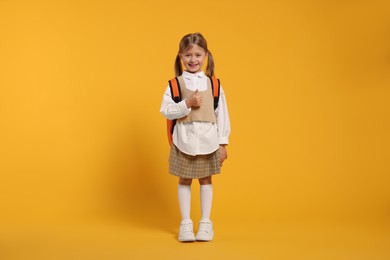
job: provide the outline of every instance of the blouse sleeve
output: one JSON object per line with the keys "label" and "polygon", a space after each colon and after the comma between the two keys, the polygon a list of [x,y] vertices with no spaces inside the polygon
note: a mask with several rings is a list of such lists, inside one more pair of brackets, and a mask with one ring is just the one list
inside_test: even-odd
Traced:
{"label": "blouse sleeve", "polygon": [[217,120],[218,133],[219,141],[220,144],[228,144],[228,139],[231,131],[230,126],[230,122],[227,105],[225,94],[221,86],[220,90],[220,94],[218,106],[215,111]]}
{"label": "blouse sleeve", "polygon": [[187,108],[185,101],[185,100],[180,101],[179,103],[175,103],[172,98],[171,95],[170,87],[168,86],[163,96],[162,102],[161,104],[160,111],[163,115],[165,117],[170,120],[181,118],[188,115],[191,111],[191,109]]}

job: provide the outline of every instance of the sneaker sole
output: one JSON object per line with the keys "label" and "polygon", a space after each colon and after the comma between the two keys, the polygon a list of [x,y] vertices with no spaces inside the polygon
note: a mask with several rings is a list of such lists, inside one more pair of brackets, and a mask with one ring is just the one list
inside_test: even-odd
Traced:
{"label": "sneaker sole", "polygon": [[204,242],[208,241],[212,241],[213,239],[213,235],[210,237],[196,237],[196,241],[202,241],[200,242],[204,241]]}
{"label": "sneaker sole", "polygon": [[178,240],[181,242],[193,242],[197,240],[194,238],[179,238]]}

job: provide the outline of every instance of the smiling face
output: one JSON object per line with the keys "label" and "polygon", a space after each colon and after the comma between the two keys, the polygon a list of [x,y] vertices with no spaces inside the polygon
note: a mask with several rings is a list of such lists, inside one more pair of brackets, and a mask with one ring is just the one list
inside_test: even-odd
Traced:
{"label": "smiling face", "polygon": [[187,71],[192,73],[196,73],[201,71],[202,67],[203,64],[207,53],[206,54],[205,50],[197,45],[192,45],[192,46],[187,49],[187,50],[180,54],[181,59]]}

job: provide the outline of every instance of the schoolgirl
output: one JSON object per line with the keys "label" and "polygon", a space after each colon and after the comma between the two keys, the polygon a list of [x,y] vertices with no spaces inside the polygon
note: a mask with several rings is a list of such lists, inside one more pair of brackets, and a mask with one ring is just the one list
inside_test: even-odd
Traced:
{"label": "schoolgirl", "polygon": [[[206,40],[200,33],[186,34],[180,41],[179,50],[175,62],[175,72],[179,86],[182,99],[177,103],[173,100],[170,86],[166,87],[161,106],[160,111],[168,120],[177,120],[173,130],[169,161],[169,174],[179,177],[178,192],[179,205],[182,219],[180,225],[178,240],[182,242],[193,241],[209,241],[213,239],[214,233],[210,216],[212,205],[213,190],[212,183],[212,175],[218,174],[223,163],[227,158],[227,148],[230,131],[230,123],[225,95],[222,87],[220,87],[218,103],[215,109],[211,85],[211,79],[214,75],[214,61],[211,53],[207,46]],[[196,237],[193,230],[193,222],[190,217],[191,185],[193,179],[198,179],[200,187],[201,211],[202,215]],[[206,74],[202,69],[202,64],[207,60]],[[183,64],[185,69],[183,72]]]}

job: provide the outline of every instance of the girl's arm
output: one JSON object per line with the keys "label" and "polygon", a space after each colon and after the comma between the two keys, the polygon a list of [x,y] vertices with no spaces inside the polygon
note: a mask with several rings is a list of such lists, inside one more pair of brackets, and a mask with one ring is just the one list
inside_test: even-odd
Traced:
{"label": "girl's arm", "polygon": [[231,129],[230,128],[230,121],[229,116],[226,99],[224,92],[221,85],[220,92],[220,96],[218,106],[216,110],[215,110],[217,121],[218,132],[219,140],[220,145],[224,146],[228,144],[228,140],[230,133]]}
{"label": "girl's arm", "polygon": [[160,109],[160,111],[163,115],[165,117],[170,120],[181,118],[188,115],[191,111],[191,108],[187,108],[186,101],[187,100],[183,100],[178,103],[174,102],[171,96],[170,87],[168,86],[164,94],[162,102]]}

